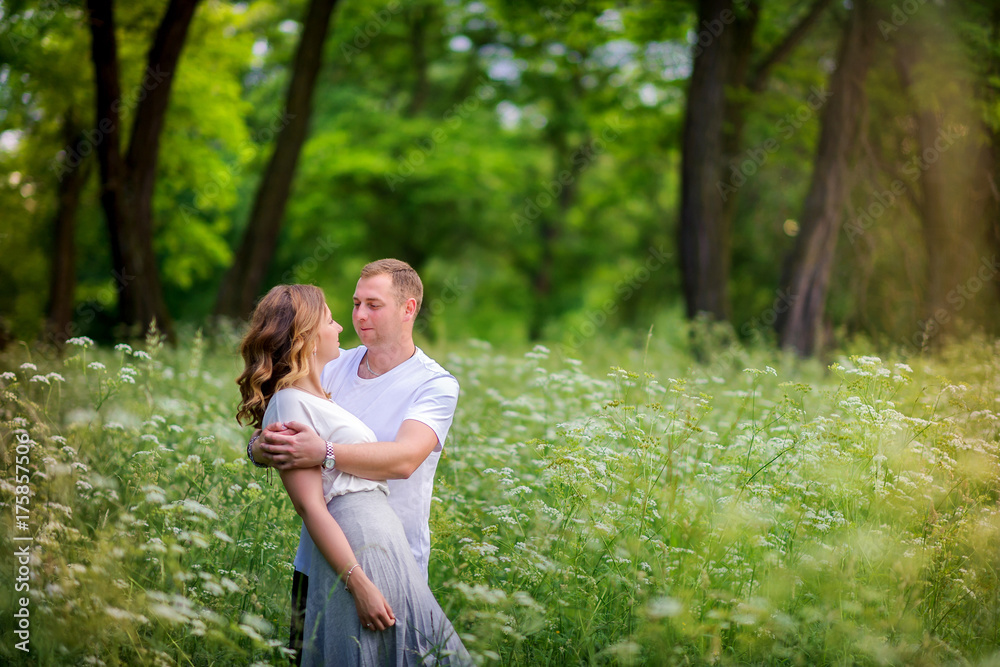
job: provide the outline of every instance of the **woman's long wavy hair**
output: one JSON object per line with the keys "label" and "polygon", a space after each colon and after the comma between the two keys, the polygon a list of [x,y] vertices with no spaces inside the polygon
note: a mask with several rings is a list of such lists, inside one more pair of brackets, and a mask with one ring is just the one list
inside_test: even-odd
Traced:
{"label": "woman's long wavy hair", "polygon": [[325,296],[320,288],[309,285],[277,285],[260,300],[251,317],[250,327],[239,346],[246,367],[236,381],[240,388],[241,398],[236,417],[241,426],[245,421],[261,429],[263,416],[270,398],[279,390],[290,386],[299,379],[308,375],[312,354],[324,314]]}

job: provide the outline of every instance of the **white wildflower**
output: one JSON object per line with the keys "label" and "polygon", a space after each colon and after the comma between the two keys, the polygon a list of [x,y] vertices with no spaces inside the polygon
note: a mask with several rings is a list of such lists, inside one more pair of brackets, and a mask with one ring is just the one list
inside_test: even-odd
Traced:
{"label": "white wildflower", "polygon": [[166,499],[164,489],[154,485],[144,486],[142,490],[146,493],[145,501],[162,505]]}
{"label": "white wildflower", "polygon": [[218,584],[214,582],[205,582],[203,585],[203,589],[211,595],[220,596],[224,595],[224,591],[222,587]]}
{"label": "white wildflower", "polygon": [[81,337],[77,337],[71,338],[66,341],[66,344],[79,346],[85,348],[93,347],[95,343],[91,338],[85,336]]}
{"label": "white wildflower", "polygon": [[9,381],[16,380],[17,377],[15,373],[11,372],[5,372],[0,375],[0,379],[5,381]]}
{"label": "white wildflower", "polygon": [[131,346],[125,343],[120,343],[114,346],[114,350],[121,351],[127,353],[132,353],[132,349]]}
{"label": "white wildflower", "polygon": [[94,361],[87,365],[87,368],[93,370],[106,370],[106,366],[100,362]]}
{"label": "white wildflower", "polygon": [[37,371],[37,367],[34,363],[26,362],[20,365],[20,369],[28,371]]}
{"label": "white wildflower", "polygon": [[113,619],[117,621],[129,621],[133,620],[134,616],[131,612],[110,606],[104,608],[105,613]]}
{"label": "white wildflower", "polygon": [[157,603],[149,606],[150,612],[164,620],[175,623],[187,623],[187,617],[168,605]]}
{"label": "white wildflower", "polygon": [[137,350],[132,352],[133,357],[145,360],[150,360],[153,358],[146,352],[141,350]]}
{"label": "white wildflower", "polygon": [[39,375],[35,375],[30,378],[29,382],[33,383],[38,382],[46,384],[50,383],[49,379],[45,376]]}
{"label": "white wildflower", "polygon": [[58,373],[54,372],[50,372],[46,377],[51,381],[60,382],[65,382],[65,378]]}

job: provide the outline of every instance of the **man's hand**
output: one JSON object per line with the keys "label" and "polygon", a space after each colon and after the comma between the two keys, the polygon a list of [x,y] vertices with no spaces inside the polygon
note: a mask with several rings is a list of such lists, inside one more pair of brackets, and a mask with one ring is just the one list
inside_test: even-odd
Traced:
{"label": "man's hand", "polygon": [[268,465],[280,470],[320,466],[326,457],[326,443],[310,426],[294,421],[285,423],[278,422],[270,424],[263,430],[261,438],[254,444],[254,459],[260,463]]}

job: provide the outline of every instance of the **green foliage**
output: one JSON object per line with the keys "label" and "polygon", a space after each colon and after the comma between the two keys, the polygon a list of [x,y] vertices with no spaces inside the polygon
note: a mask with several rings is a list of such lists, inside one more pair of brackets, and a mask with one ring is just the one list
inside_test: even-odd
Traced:
{"label": "green foliage", "polygon": [[[896,362],[863,356],[842,357],[828,369],[758,349],[705,343],[700,364],[675,345],[651,338],[644,351],[596,339],[579,348],[496,349],[477,340],[431,351],[461,382],[459,408],[436,478],[432,518],[431,585],[473,654],[488,664],[984,664],[1000,650],[996,555],[1000,545],[997,387],[1000,349],[981,341],[943,349],[939,357]],[[284,660],[291,564],[300,525],[282,489],[244,461],[245,432],[234,423],[237,332],[210,340],[188,332],[177,349],[163,348],[154,331],[144,345],[95,348],[86,338],[73,341],[66,359],[49,359],[23,345],[0,357],[3,460],[4,550],[11,554],[30,533],[31,664],[278,664]],[[14,525],[16,444],[30,437],[28,532]],[[3,635],[12,638],[15,598],[3,600]],[[0,654],[14,664],[28,664],[8,641]],[[14,590],[13,564],[2,575],[4,590]]]}
{"label": "green foliage", "polygon": [[[314,282],[339,295],[345,309],[358,267],[372,258],[398,255],[429,277],[427,301],[438,305],[420,324],[427,338],[566,339],[593,325],[643,328],[682,305],[676,235],[681,137],[693,42],[700,38],[692,3],[616,3],[405,0],[380,4],[347,0],[337,4],[314,97],[314,111],[267,282]],[[281,108],[307,3],[205,1],[198,6],[181,59],[163,132],[154,202],[155,248],[169,309],[180,321],[204,322],[245,227],[260,179],[283,121]],[[28,339],[41,331],[52,270],[52,225],[59,190],[58,157],[65,146],[64,125],[93,128],[93,78],[84,4],[16,2],[0,12],[0,245],[7,259],[1,266],[0,329]],[[912,115],[930,108],[967,130],[960,145],[945,156],[950,190],[974,195],[948,213],[963,230],[963,256],[981,251],[990,216],[972,209],[991,196],[977,153],[995,136],[996,25],[988,6],[963,1],[947,8],[924,3],[878,45],[879,58],[865,87],[869,104],[844,227],[896,179],[901,166],[915,156]],[[732,164],[749,172],[737,188],[731,245],[732,328],[742,341],[766,337],[783,296],[775,291],[802,209],[819,129],[818,93],[827,87],[845,8],[835,2],[800,45],[777,66],[761,91],[730,90],[731,101],[745,109],[744,137]],[[863,332],[882,349],[909,342],[922,328],[927,256],[915,194],[900,197],[862,236],[841,233],[828,304],[830,333],[840,338]],[[90,174],[78,210],[75,326],[92,337],[111,342],[117,304],[92,144],[79,166]],[[116,2],[127,138],[149,46],[166,1]],[[808,11],[809,3],[776,0],[759,6],[754,67]],[[893,61],[893,43],[919,40],[937,44],[932,63],[919,72],[912,99],[901,90]],[[995,326],[996,280],[953,316],[966,321],[958,332]],[[655,247],[670,257],[639,286],[633,279]]]}

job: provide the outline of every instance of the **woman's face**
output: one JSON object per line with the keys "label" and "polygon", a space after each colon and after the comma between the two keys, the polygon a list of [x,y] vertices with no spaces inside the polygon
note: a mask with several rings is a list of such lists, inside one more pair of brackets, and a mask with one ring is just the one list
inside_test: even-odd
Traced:
{"label": "woman's face", "polygon": [[343,327],[333,320],[331,313],[328,306],[324,305],[324,316],[320,323],[318,332],[316,354],[316,360],[320,365],[324,365],[330,361],[339,357],[340,353],[339,338],[339,334],[343,331]]}

